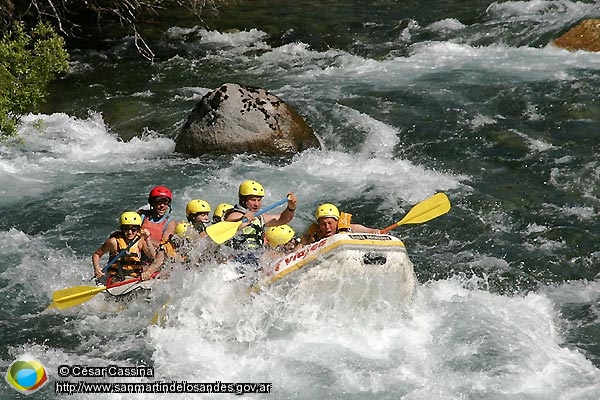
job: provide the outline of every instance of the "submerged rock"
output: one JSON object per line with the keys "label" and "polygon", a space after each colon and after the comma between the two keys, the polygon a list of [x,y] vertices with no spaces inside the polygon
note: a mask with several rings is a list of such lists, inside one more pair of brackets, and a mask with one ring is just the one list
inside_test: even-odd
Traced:
{"label": "submerged rock", "polygon": [[592,52],[596,52],[600,51],[600,19],[588,19],[581,22],[553,41],[553,44],[557,46],[571,51],[578,50],[583,50]]}
{"label": "submerged rock", "polygon": [[308,124],[292,107],[276,96],[260,88],[251,87],[228,83],[206,94],[194,108],[176,141],[175,151],[196,156],[207,154],[261,153],[278,155],[296,153],[309,148],[320,148],[320,142]]}

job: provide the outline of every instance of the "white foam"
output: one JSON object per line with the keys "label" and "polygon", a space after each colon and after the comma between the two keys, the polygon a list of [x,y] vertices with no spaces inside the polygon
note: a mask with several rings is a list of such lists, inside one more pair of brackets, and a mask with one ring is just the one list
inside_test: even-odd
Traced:
{"label": "white foam", "polygon": [[375,119],[364,113],[345,107],[340,107],[338,114],[339,119],[345,122],[346,126],[358,129],[364,133],[365,139],[361,146],[359,157],[362,159],[370,159],[374,158],[391,159],[393,156],[395,148],[399,141],[399,133],[398,129]]}
{"label": "white foam", "polygon": [[74,179],[74,174],[93,172],[118,170],[129,164],[134,165],[144,160],[152,160],[158,156],[173,153],[175,143],[170,139],[148,132],[125,143],[107,128],[100,114],[92,112],[86,120],[59,113],[51,115],[32,114],[24,115],[18,129],[18,136],[0,144],[0,153],[2,157],[0,164],[0,202],[7,204],[22,201],[24,197],[37,196],[54,189],[56,185]]}
{"label": "white foam", "polygon": [[442,20],[435,22],[427,26],[426,29],[436,32],[449,32],[463,30],[466,26],[455,18],[447,18]]}
{"label": "white foam", "polygon": [[569,281],[558,284],[546,286],[541,289],[540,292],[546,295],[559,306],[574,304],[592,304],[598,302],[600,299],[600,280],[592,281],[579,280],[575,281]]}
{"label": "white foam", "polygon": [[527,134],[518,131],[514,129],[509,130],[514,133],[518,136],[525,140],[531,150],[535,152],[543,152],[549,150],[555,149],[555,146],[540,139],[534,138]]}
{"label": "white foam", "polygon": [[172,100],[196,101],[199,101],[203,96],[212,91],[212,89],[197,87],[180,87],[175,90],[176,94],[174,95]]}
{"label": "white foam", "polygon": [[[549,298],[542,294],[509,297],[467,287],[457,279],[431,282],[420,288],[416,303],[404,311],[375,297],[361,299],[367,291],[341,290],[345,278],[338,276],[336,285],[321,285],[320,289],[309,286],[319,274],[305,280],[298,286],[260,293],[249,302],[243,302],[231,289],[215,288],[214,273],[191,278],[180,293],[187,293],[174,302],[170,311],[173,318],[164,328],[155,327],[150,330],[155,362],[159,375],[166,379],[182,379],[236,381],[264,381],[266,376],[275,381],[275,394],[282,398],[292,393],[302,393],[299,398],[311,398],[326,388],[333,394],[402,393],[405,398],[455,398],[467,394],[474,397],[535,395],[544,398],[566,395],[574,385],[586,400],[599,387],[600,373],[580,352],[563,347],[563,341],[555,324],[558,314]],[[365,280],[363,287],[374,283]]]}
{"label": "white foam", "polygon": [[264,39],[268,36],[266,33],[255,28],[246,31],[230,32],[225,33],[217,31],[200,30],[201,38],[201,43],[206,44],[206,43],[217,44],[224,46],[237,47],[264,47],[263,39]]}
{"label": "white foam", "polygon": [[471,124],[470,124],[473,129],[477,129],[483,126],[487,125],[491,125],[496,124],[497,120],[491,117],[479,114],[478,114],[471,120]]}
{"label": "white foam", "polygon": [[[352,55],[339,51],[329,50],[323,63],[312,62],[326,55],[308,51],[300,58],[301,53],[296,52],[291,55],[278,49],[260,56],[265,62],[257,71],[267,71],[274,67],[272,59],[279,63],[296,61],[295,66],[296,75],[287,78],[303,81],[317,82],[326,78],[329,85],[322,89],[326,97],[335,97],[336,91],[331,91],[338,81],[343,88],[355,81],[376,89],[404,87],[432,74],[439,70],[446,74],[452,71],[471,71],[463,77],[470,82],[473,78],[473,74],[485,74],[486,79],[497,79],[525,82],[545,81],[552,79],[559,81],[576,80],[575,74],[582,68],[596,70],[600,68],[594,53],[584,52],[571,53],[551,46],[543,48],[515,47],[499,44],[487,46],[475,46],[450,42],[421,42],[412,46],[410,56],[376,60]],[[296,64],[300,61],[307,64],[302,67]],[[296,48],[306,47],[295,43]],[[313,90],[321,88],[317,83]]]}
{"label": "white foam", "polygon": [[491,17],[505,19],[532,20],[538,22],[541,20],[554,20],[562,17],[567,16],[573,19],[577,19],[598,10],[595,4],[576,1],[558,0],[559,1],[549,0],[533,0],[531,1],[518,1],[494,2],[489,5],[486,11]]}
{"label": "white foam", "polygon": [[434,171],[401,159],[381,159],[363,158],[358,161],[355,155],[331,151],[326,152],[314,151],[305,153],[288,168],[301,167],[304,173],[314,178],[308,182],[316,182],[303,187],[303,192],[308,199],[322,199],[326,197],[337,200],[360,195],[368,190],[375,193],[396,198],[402,198],[410,202],[419,201],[438,190],[449,190],[458,187],[461,179],[466,177],[455,176]]}

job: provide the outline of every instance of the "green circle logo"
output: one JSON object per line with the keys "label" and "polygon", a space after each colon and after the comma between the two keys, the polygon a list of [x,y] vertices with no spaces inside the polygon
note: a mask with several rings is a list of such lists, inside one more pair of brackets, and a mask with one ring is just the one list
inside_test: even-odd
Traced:
{"label": "green circle logo", "polygon": [[38,390],[48,382],[48,378],[44,366],[38,361],[29,355],[25,354],[11,364],[6,374],[6,382],[16,390],[25,394],[30,394]]}

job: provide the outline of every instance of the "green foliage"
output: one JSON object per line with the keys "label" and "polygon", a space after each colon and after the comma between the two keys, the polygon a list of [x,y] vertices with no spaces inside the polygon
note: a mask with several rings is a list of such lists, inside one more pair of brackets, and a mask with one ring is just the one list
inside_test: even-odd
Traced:
{"label": "green foliage", "polygon": [[47,93],[47,86],[60,73],[68,71],[68,54],[65,48],[64,39],[58,35],[48,23],[40,23],[28,34],[22,24],[19,22],[14,24],[13,29],[5,34],[0,41],[0,136],[12,136],[16,130],[16,125],[23,114],[31,112],[37,112]]}

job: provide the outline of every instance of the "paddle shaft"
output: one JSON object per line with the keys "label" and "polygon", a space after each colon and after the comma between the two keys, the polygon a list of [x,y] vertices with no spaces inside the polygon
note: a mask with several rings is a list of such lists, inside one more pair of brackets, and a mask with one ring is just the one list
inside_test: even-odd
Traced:
{"label": "paddle shaft", "polygon": [[399,226],[398,223],[395,223],[381,230],[380,231],[381,234],[386,234],[393,229]]}
{"label": "paddle shaft", "polygon": [[[116,294],[111,293],[108,289],[112,289],[113,288],[122,286],[133,283],[139,283],[146,282],[141,277],[123,281],[121,281],[114,284],[107,285],[105,289],[107,293],[115,297],[117,297],[121,295],[122,294]],[[148,280],[153,279],[159,275],[160,271],[155,271],[150,277]]]}
{"label": "paddle shaft", "polygon": [[[86,291],[84,295],[92,297],[96,294],[101,292],[107,289],[124,285],[141,281],[141,278],[134,278],[132,279],[126,280],[118,282],[117,283],[105,286],[102,285],[94,287],[95,286],[89,286],[89,290]],[[82,293],[77,293],[61,297],[54,301],[63,302],[68,301],[78,297],[82,297]]]}
{"label": "paddle shaft", "polygon": [[[273,204],[258,211],[254,214],[255,218],[287,202],[289,198],[285,198]],[[241,223],[247,222],[249,218],[244,217],[241,221]]]}

